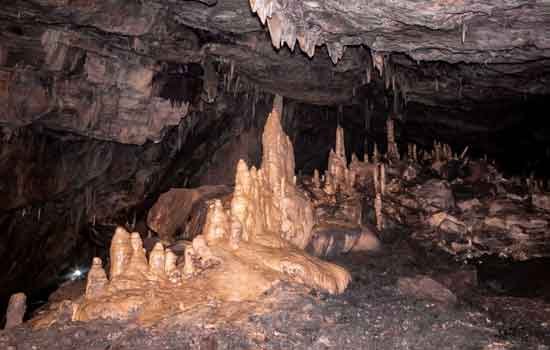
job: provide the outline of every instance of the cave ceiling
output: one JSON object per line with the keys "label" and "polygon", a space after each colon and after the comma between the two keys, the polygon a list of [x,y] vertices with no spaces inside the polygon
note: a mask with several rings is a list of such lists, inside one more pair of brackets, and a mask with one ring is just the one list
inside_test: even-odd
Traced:
{"label": "cave ceiling", "polygon": [[[6,0],[0,8],[0,105],[5,106],[0,117],[4,132],[33,123],[94,138],[136,144],[159,140],[165,128],[178,125],[181,119],[204,103],[214,103],[220,90],[244,92],[252,96],[259,91],[279,94],[306,103],[328,105],[362,103],[366,99],[389,98],[397,110],[410,102],[441,109],[467,111],[482,103],[549,94],[550,88],[550,4],[546,1],[518,0],[495,1],[441,0],[423,1],[409,0],[379,1],[353,0],[286,1],[282,0],[126,1],[47,0],[37,1]],[[178,85],[177,92],[165,92],[171,74],[187,81]]]}

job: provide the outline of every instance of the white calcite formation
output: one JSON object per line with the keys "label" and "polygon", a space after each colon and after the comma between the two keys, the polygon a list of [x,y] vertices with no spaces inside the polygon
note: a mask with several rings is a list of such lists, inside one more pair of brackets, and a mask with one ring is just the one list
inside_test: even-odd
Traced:
{"label": "white calcite formation", "polygon": [[[303,249],[310,243],[315,222],[313,204],[295,185],[293,146],[279,123],[282,112],[282,97],[276,96],[272,113],[267,120],[263,136],[263,157],[260,169],[249,167],[241,159],[236,170],[235,191],[230,201],[215,200],[211,202],[202,234],[186,245],[183,262],[179,264],[175,254],[160,243],[156,244],[147,257],[139,233],[130,233],[120,226],[115,230],[110,249],[110,272],[108,278],[99,258],[94,258],[88,277],[85,295],[73,304],[72,319],[83,321],[99,318],[136,319],[145,322],[154,321],[204,305],[216,300],[220,303],[258,300],[267,290],[280,281],[298,283],[332,293],[343,293],[352,278],[345,269],[309,255]],[[35,320],[37,326],[49,324],[57,317],[54,312]]]}
{"label": "white calcite formation", "polygon": [[328,194],[332,194],[338,191],[341,191],[350,194],[354,192],[354,187],[356,179],[356,172],[361,170],[356,166],[348,168],[347,163],[345,150],[344,135],[343,129],[338,125],[336,132],[336,142],[335,149],[330,151],[328,162],[328,168],[325,174],[325,190]]}
{"label": "white calcite formation", "polygon": [[348,167],[347,163],[343,129],[338,126],[336,132],[336,144],[335,149],[330,151],[327,169],[324,176],[324,182],[321,190],[317,170],[311,181],[312,186],[311,190],[315,197],[315,205],[317,221],[314,231],[313,238],[308,248],[311,253],[318,256],[330,256],[355,251],[377,250],[380,244],[374,228],[363,223],[361,194],[358,188],[363,187],[373,179],[375,169],[379,167],[379,163],[368,163],[368,155],[364,156],[366,161],[362,162],[353,153]]}

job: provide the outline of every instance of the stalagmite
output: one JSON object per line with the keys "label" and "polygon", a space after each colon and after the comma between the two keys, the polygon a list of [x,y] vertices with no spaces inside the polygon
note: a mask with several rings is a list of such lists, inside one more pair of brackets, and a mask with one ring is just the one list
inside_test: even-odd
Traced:
{"label": "stalagmite", "polygon": [[88,273],[85,294],[85,298],[95,298],[101,296],[105,294],[108,283],[107,275],[103,268],[101,259],[97,257],[94,257],[92,263],[91,269]]}
{"label": "stalagmite", "polygon": [[123,273],[127,266],[130,260],[131,256],[132,248],[130,244],[130,235],[125,229],[118,226],[113,237],[110,250],[111,263],[110,270],[110,278],[112,279],[117,277]]}
{"label": "stalagmite", "polygon": [[126,274],[130,274],[143,275],[147,273],[149,268],[147,260],[143,246],[143,243],[139,233],[134,231],[130,236],[130,242],[132,249],[132,251],[128,266],[124,272]]}
{"label": "stalagmite", "polygon": [[153,276],[160,277],[166,276],[164,271],[165,265],[165,252],[162,243],[157,242],[154,247],[150,253],[149,258],[149,270]]}
{"label": "stalagmite", "polygon": [[10,296],[6,313],[6,318],[5,329],[9,329],[17,326],[22,324],[24,315],[26,311],[26,295],[23,293],[17,293]]}
{"label": "stalagmite", "polygon": [[327,172],[324,177],[325,179],[324,183],[324,187],[323,189],[326,194],[331,195],[335,194],[336,191],[331,174]]}
{"label": "stalagmite", "polygon": [[[312,201],[295,185],[294,153],[292,144],[281,126],[282,98],[277,96],[274,100],[272,113],[268,116],[262,137],[263,154],[260,168],[248,167],[244,161],[239,161],[236,171],[235,190],[228,210],[220,199],[215,199],[209,207],[202,233],[194,238],[191,244],[185,245],[184,266],[177,266],[177,258],[170,249],[165,249],[159,241],[151,251],[146,265],[142,242],[138,233],[129,234],[124,228],[117,228],[111,244],[111,269],[110,280],[102,273],[101,260],[95,259],[89,275],[85,299],[75,302],[73,319],[83,321],[99,318],[123,318],[133,317],[155,319],[166,317],[167,313],[179,313],[183,305],[186,311],[214,300],[221,302],[258,300],[268,290],[282,280],[299,283],[333,293],[342,293],[351,280],[350,274],[343,268],[308,255],[303,249],[311,242],[315,220]],[[345,168],[345,152],[342,132],[339,132],[338,154],[344,157],[343,186],[352,187],[355,180],[354,170]],[[355,215],[354,222],[360,221],[360,215]],[[327,173],[327,183],[332,176]]]}
{"label": "stalagmite", "polygon": [[314,171],[313,180],[312,179],[315,188],[318,189],[320,188],[320,183],[319,172],[316,168]]}
{"label": "stalagmite", "polygon": [[377,227],[379,231],[383,229],[384,225],[384,220],[382,212],[382,196],[385,192],[386,185],[385,184],[385,164],[378,164],[375,168],[373,179],[374,183],[375,195],[375,200],[374,204]]}
{"label": "stalagmite", "polygon": [[176,270],[176,267],[177,257],[173,252],[171,249],[167,248],[165,251],[165,263],[164,270],[167,275],[169,275]]}
{"label": "stalagmite", "polygon": [[388,146],[387,155],[388,159],[393,160],[398,160],[401,158],[400,157],[397,145],[395,141],[395,135],[394,122],[392,117],[388,117],[386,124],[387,128],[387,140]]}
{"label": "stalagmite", "polygon": [[238,249],[241,240],[242,232],[242,226],[240,220],[236,217],[232,217],[231,220],[230,234],[229,241],[230,246],[234,249]]}
{"label": "stalagmite", "polygon": [[205,238],[208,242],[212,242],[216,240],[229,237],[228,224],[229,226],[229,220],[220,200],[218,198],[211,207],[212,210],[209,210],[206,223],[205,224],[204,234]]}
{"label": "stalagmite", "polygon": [[374,202],[376,220],[376,224],[378,231],[382,231],[384,227],[383,217],[382,210],[382,201],[381,194],[377,193],[375,197],[375,204]]}
{"label": "stalagmite", "polygon": [[191,276],[194,274],[195,270],[194,266],[193,257],[194,252],[192,247],[187,247],[185,250],[184,257],[184,261],[183,274],[186,276]]}
{"label": "stalagmite", "polygon": [[375,142],[374,147],[373,156],[372,158],[374,163],[378,163],[380,160],[380,155],[379,153],[377,144]]}
{"label": "stalagmite", "polygon": [[385,164],[381,163],[379,169],[380,167],[380,182],[379,189],[380,187],[380,192],[383,196],[386,192],[386,169]]}

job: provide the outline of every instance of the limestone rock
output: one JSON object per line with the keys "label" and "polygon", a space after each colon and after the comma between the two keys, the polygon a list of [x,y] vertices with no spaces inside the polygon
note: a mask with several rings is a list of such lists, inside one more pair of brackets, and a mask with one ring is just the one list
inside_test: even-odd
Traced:
{"label": "limestone rock", "polygon": [[16,293],[11,296],[8,303],[8,307],[6,313],[6,320],[5,329],[13,328],[19,325],[23,322],[23,318],[26,311],[26,295],[23,293]]}
{"label": "limestone rock", "polygon": [[455,199],[449,183],[443,180],[437,180],[429,180],[416,188],[413,192],[413,194],[417,199],[423,209],[430,213],[442,210],[447,210],[452,209],[455,205]]}
{"label": "limestone rock", "polygon": [[[104,293],[97,293],[75,305],[74,320],[88,320],[98,318],[112,318],[125,319],[133,317],[156,320],[180,309],[191,309],[215,299],[223,302],[256,300],[277,282],[285,280],[334,293],[342,293],[351,281],[351,276],[345,269],[307,254],[302,249],[310,243],[314,224],[313,207],[309,199],[294,184],[294,166],[292,145],[280,126],[280,115],[282,111],[282,100],[277,96],[272,113],[268,118],[263,136],[264,158],[260,169],[249,168],[244,161],[239,162],[236,170],[235,191],[227,211],[219,199],[213,201],[209,208],[202,234],[195,237],[190,245],[185,246],[184,266],[177,266],[177,259],[171,250],[165,249],[159,241],[149,254],[149,265],[145,266],[141,237],[136,233],[130,234],[123,228],[117,228],[111,244],[112,272]],[[106,281],[97,277],[100,266],[96,264],[89,277],[90,282]],[[360,247],[370,244],[359,236],[352,245]],[[347,249],[352,249],[351,243],[345,243]]]}
{"label": "limestone rock", "polygon": [[123,273],[128,265],[129,264],[132,252],[132,249],[130,241],[130,234],[125,229],[118,226],[113,237],[110,250],[111,263],[110,270],[110,278],[112,279],[117,277]]}
{"label": "limestone rock", "polygon": [[532,202],[533,206],[540,210],[547,211],[545,212],[550,212],[550,195],[548,194],[537,193],[532,195]]}
{"label": "limestone rock", "polygon": [[149,260],[149,270],[151,274],[155,276],[160,278],[165,276],[165,261],[166,257],[163,245],[159,242],[157,242],[153,249],[150,253]]}
{"label": "limestone rock", "polygon": [[100,296],[106,293],[106,289],[108,284],[107,276],[103,268],[101,259],[96,256],[93,260],[91,268],[87,276],[85,295],[86,298],[95,298]]}
{"label": "limestone rock", "polygon": [[220,185],[218,186],[203,186],[196,188],[189,189],[185,188],[173,188],[162,194],[153,206],[149,211],[147,219],[147,224],[149,228],[156,232],[163,241],[168,242],[173,242],[178,234],[177,238],[181,239],[192,240],[199,232],[195,232],[196,228],[191,224],[193,216],[197,216],[202,207],[207,208],[207,202],[212,199],[222,197],[231,193],[231,186]]}
{"label": "limestone rock", "polygon": [[441,284],[428,276],[423,276],[419,275],[412,278],[401,277],[398,281],[398,290],[403,294],[412,296],[416,298],[433,301],[441,304],[451,306],[457,303],[457,298],[451,291]]}

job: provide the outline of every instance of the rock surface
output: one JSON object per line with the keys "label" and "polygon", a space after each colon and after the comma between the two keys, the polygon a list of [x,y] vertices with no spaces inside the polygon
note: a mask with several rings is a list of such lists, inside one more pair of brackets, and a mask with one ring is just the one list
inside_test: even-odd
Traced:
{"label": "rock surface", "polygon": [[449,306],[456,304],[457,300],[455,295],[443,285],[429,277],[425,276],[418,276],[411,278],[400,278],[397,283],[399,291],[403,294],[418,298],[432,301]]}

